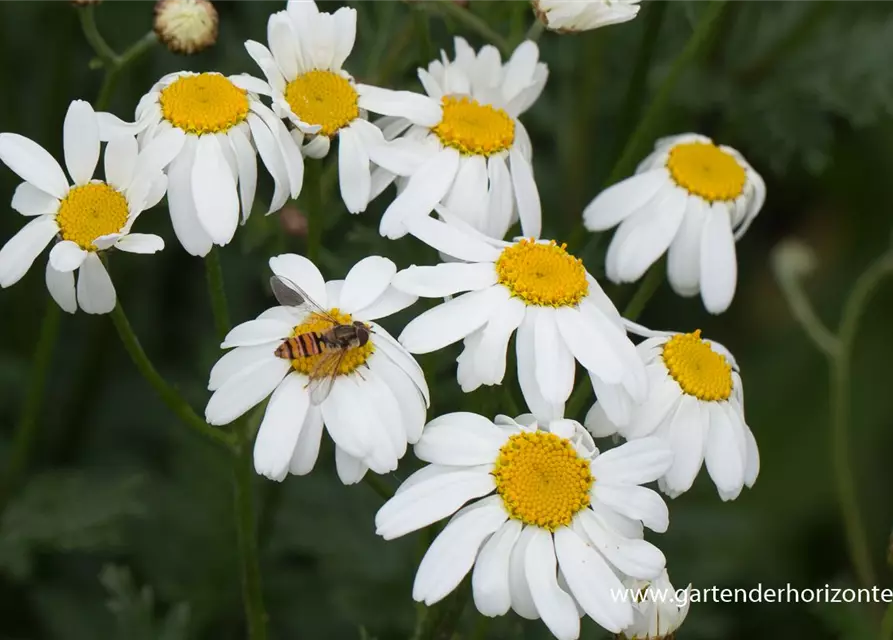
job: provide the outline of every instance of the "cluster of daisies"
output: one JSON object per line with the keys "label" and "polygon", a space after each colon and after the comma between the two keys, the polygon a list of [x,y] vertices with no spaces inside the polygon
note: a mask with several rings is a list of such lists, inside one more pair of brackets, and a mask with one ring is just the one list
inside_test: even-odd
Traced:
{"label": "cluster of daisies", "polygon": [[[523,42],[506,61],[492,45],[476,50],[457,37],[453,59],[446,54],[417,72],[424,93],[358,84],[345,68],[354,45],[357,15],[350,7],[322,13],[312,1],[293,1],[269,18],[266,44],[250,40],[244,46],[263,76],[178,72],[161,77],[139,102],[132,123],[75,100],[62,125],[66,172],[40,145],[15,133],[0,133],[0,160],[22,179],[11,207],[31,220],[0,251],[0,286],[14,285],[49,244],[46,284],[53,299],[67,312],[109,313],[117,303],[103,257],[110,249],[149,254],[163,249],[163,239],[131,230],[141,213],[166,198],[174,233],[185,251],[198,257],[229,243],[252,210],[259,170],[257,157],[274,182],[271,213],[302,192],[305,164],[336,152],[341,199],[350,213],[360,213],[393,184],[397,192],[380,220],[380,235],[394,239],[408,234],[439,251],[443,263],[400,270],[386,257],[370,256],[357,263],[342,280],[327,280],[307,257],[287,253],[269,260],[280,304],[231,330],[221,347],[228,350],[211,370],[206,418],[211,425],[227,425],[268,400],[254,447],[255,470],[273,481],[313,470],[324,430],[334,442],[337,473],[346,485],[395,470],[410,444],[425,467],[409,476],[375,518],[376,533],[389,540],[450,518],[421,561],[411,597],[432,606],[470,575],[475,606],[486,617],[514,613],[544,622],[557,639],[577,639],[583,614],[609,631],[632,638],[659,638],[675,631],[688,607],[617,597],[624,589],[669,584],[663,552],[644,538],[644,528],[663,533],[669,525],[668,507],[650,482],[671,498],[687,491],[704,465],[723,500],[735,499],[758,475],[760,454],[744,415],[742,382],[735,359],[722,345],[694,333],[652,331],[624,319],[596,280],[564,244],[540,237],[542,215],[528,135],[520,118],[542,93],[549,75],[534,41]],[[669,284],[680,296],[700,295],[708,312],[721,313],[733,300],[737,280],[735,246],[764,204],[765,184],[741,154],[702,135],[687,134],[659,140],[632,176],[598,194],[582,213],[582,223],[593,232],[617,227],[607,253],[606,276],[616,283],[636,282],[665,254]],[[464,392],[505,382],[507,353],[513,336],[517,379],[529,412],[516,416],[451,413],[426,421],[430,397],[424,373],[413,357],[462,341],[456,379]],[[630,20],[638,10],[636,3],[534,1],[535,11],[551,30],[583,29]],[[597,399],[582,423],[563,416],[580,364]],[[421,297],[443,300],[411,321],[396,339],[377,322],[414,304]],[[592,438],[618,435],[626,442],[601,452]],[[104,180],[94,178],[104,142]],[[503,240],[518,222],[524,238]]]}

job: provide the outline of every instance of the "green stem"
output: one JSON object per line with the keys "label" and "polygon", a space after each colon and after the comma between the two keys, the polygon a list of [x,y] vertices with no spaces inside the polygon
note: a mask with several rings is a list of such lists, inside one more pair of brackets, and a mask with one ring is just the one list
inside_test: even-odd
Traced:
{"label": "green stem", "polygon": [[497,32],[483,19],[464,7],[459,6],[452,0],[428,0],[418,3],[418,6],[427,11],[438,13],[443,16],[453,19],[475,32],[485,40],[499,49],[503,56],[508,57],[512,51],[511,45],[502,35]]}
{"label": "green stem", "polygon": [[95,5],[89,4],[80,8],[78,12],[82,29],[86,39],[104,65],[110,66],[114,64],[118,58],[118,54],[111,48],[100,33],[95,20]]}
{"label": "green stem", "polygon": [[528,40],[535,42],[539,40],[545,29],[545,24],[537,18],[531,25],[526,33],[522,42]]}
{"label": "green stem", "polygon": [[[238,420],[234,426],[236,442],[233,453],[234,509],[244,608],[248,629],[248,640],[267,640],[267,619],[263,598],[257,538],[257,524],[255,516],[253,483],[254,469],[251,442],[253,430],[250,413]],[[231,328],[222,270],[218,250],[214,249],[205,258],[208,290],[217,333],[221,341]]]}
{"label": "green stem", "polygon": [[27,467],[32,449],[40,427],[38,420],[43,403],[43,395],[55,345],[58,337],[61,314],[59,306],[52,300],[48,300],[48,305],[41,326],[30,377],[21,416],[14,433],[11,456],[7,462],[2,485],[0,489],[0,512],[1,514]]}
{"label": "green stem", "polygon": [[106,71],[95,106],[98,112],[107,109],[117,81],[121,72],[157,42],[157,38],[154,32],[150,31],[134,44],[123,54],[113,60],[111,64],[106,66]]}
{"label": "green stem", "polygon": [[377,494],[385,501],[389,500],[394,494],[394,490],[386,484],[380,475],[368,471],[362,480]]}
{"label": "green stem", "polygon": [[307,245],[307,257],[316,264],[319,259],[322,244],[323,232],[323,208],[322,203],[323,173],[321,161],[311,161],[305,165],[304,198],[304,207],[308,222]]}
{"label": "green stem", "polygon": [[237,451],[233,458],[234,494],[234,507],[244,606],[248,629],[248,640],[265,640],[267,636],[265,607],[263,601],[254,506],[253,481],[254,473],[251,443],[247,433],[247,420],[240,420],[235,429],[238,441]]}
{"label": "green stem", "polygon": [[425,613],[417,618],[420,621],[413,636],[413,640],[451,640],[455,630],[461,621],[462,615],[471,593],[471,578],[467,576],[457,588],[443,600],[431,607],[427,607]]}
{"label": "green stem", "polygon": [[164,379],[157,371],[145,353],[127,318],[119,300],[110,315],[114,325],[124,346],[136,366],[142,375],[156,391],[163,401],[177,416],[183,423],[202,435],[214,442],[230,449],[233,445],[233,439],[229,434],[209,425],[197,415],[185,400]]}
{"label": "green stem", "polygon": [[829,357],[831,368],[831,400],[833,461],[839,501],[845,527],[850,556],[860,583],[865,587],[870,588],[876,585],[876,576],[871,560],[870,548],[859,508],[855,480],[851,463],[849,426],[851,407],[850,383],[853,351],[859,323],[871,297],[883,280],[893,273],[893,254],[886,254],[877,260],[859,277],[844,307],[838,335],[839,348],[835,354]]}
{"label": "green stem", "polygon": [[[702,49],[710,40],[715,28],[721,23],[718,19],[727,5],[726,0],[719,0],[711,3],[704,11],[701,18],[685,47],[676,58],[670,70],[634,131],[625,144],[619,158],[614,165],[603,187],[608,187],[632,173],[637,163],[653,142],[668,106],[674,89],[685,68],[696,58]],[[568,239],[568,245],[574,249],[579,246],[586,232],[584,227],[576,226]]]}
{"label": "green stem", "polygon": [[224,340],[231,327],[223,279],[223,274],[220,259],[220,249],[213,248],[205,258],[207,283],[217,335],[220,340]]}

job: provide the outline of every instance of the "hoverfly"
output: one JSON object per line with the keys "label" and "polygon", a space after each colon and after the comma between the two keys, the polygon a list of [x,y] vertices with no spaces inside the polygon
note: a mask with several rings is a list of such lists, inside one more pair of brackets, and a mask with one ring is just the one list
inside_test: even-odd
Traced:
{"label": "hoverfly", "polygon": [[359,321],[355,321],[351,324],[342,324],[310,297],[307,293],[291,280],[274,274],[270,281],[273,294],[282,306],[304,307],[332,324],[331,328],[325,331],[307,332],[293,336],[284,341],[274,352],[277,357],[290,360],[322,354],[317,363],[308,375],[309,379],[308,387],[312,404],[318,405],[329,395],[343,359],[350,348],[363,347],[369,340],[371,332],[370,327]]}

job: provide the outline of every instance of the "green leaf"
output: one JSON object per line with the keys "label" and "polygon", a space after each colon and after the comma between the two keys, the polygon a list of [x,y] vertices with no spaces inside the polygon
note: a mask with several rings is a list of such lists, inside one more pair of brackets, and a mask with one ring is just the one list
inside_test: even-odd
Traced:
{"label": "green leaf", "polygon": [[152,589],[146,586],[138,589],[128,568],[111,565],[106,565],[100,575],[100,580],[110,596],[107,606],[116,618],[116,637],[120,640],[185,640],[188,636],[190,620],[190,611],[188,605],[181,603],[171,607],[170,611],[160,620],[156,619],[154,596]]}

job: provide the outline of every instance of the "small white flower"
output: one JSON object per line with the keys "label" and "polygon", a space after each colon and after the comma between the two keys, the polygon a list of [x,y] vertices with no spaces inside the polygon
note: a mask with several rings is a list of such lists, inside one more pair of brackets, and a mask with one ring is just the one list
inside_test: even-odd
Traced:
{"label": "small white flower", "polygon": [[553,241],[521,239],[510,244],[481,235],[441,208],[439,212],[448,222],[424,216],[407,222],[411,233],[429,245],[458,260],[431,267],[412,266],[395,275],[394,287],[414,295],[437,298],[466,292],[420,315],[407,325],[399,339],[411,353],[429,353],[464,338],[465,349],[459,357],[458,380],[464,392],[472,391],[481,385],[500,385],[504,376],[508,342],[516,330],[517,374],[525,400],[538,419],[545,420],[563,415],[565,403],[573,388],[577,360],[587,371],[597,395],[608,385],[618,384],[635,398],[644,399],[647,385],[644,368],[624,330],[619,313],[593,277],[587,273],[581,261]]}
{"label": "small white flower", "polygon": [[[429,97],[370,88],[363,91],[373,110],[393,117],[380,122],[388,139],[397,138],[381,152],[377,162],[387,174],[402,176],[399,194],[383,215],[379,233],[392,239],[406,234],[405,221],[413,217],[426,216],[439,204],[446,206],[477,230],[500,240],[519,217],[524,236],[539,236],[541,227],[541,204],[531,165],[532,148],[527,132],[518,118],[539,98],[548,77],[548,67],[539,60],[538,46],[532,41],[521,43],[504,65],[497,49],[489,44],[476,53],[463,38],[455,37],[455,60],[442,53],[442,60],[430,62],[427,70],[418,69],[419,78]],[[376,181],[383,189],[388,181],[383,178]]]}
{"label": "small white flower", "polygon": [[[627,323],[633,332],[651,336],[638,345],[637,351],[645,365],[649,383],[648,396],[644,403],[636,404],[621,387],[616,385],[598,392],[598,400],[586,417],[585,424],[597,438],[617,433],[630,440],[645,437],[659,437],[675,452],[673,465],[659,482],[661,490],[673,498],[690,489],[699,470],[704,462],[723,500],[736,499],[744,486],[753,487],[759,472],[759,454],[756,441],[745,420],[743,404],[743,387],[736,361],[728,350],[718,343],[701,339],[700,330],[688,334],[655,332]],[[613,416],[621,416],[619,425]]]}
{"label": "small white flower", "polygon": [[589,30],[605,26],[627,22],[635,18],[639,11],[639,0],[532,0],[532,5],[537,16],[549,30],[569,32]]}
{"label": "small white flower", "polygon": [[611,242],[606,259],[606,273],[611,280],[620,283],[637,281],[662,254],[668,253],[668,279],[675,292],[683,296],[692,296],[700,292],[706,309],[713,314],[724,312],[733,300],[737,282],[736,241],[742,237],[763,206],[766,192],[763,180],[737,151],[727,146],[717,146],[707,137],[696,134],[685,134],[659,140],[653,153],[640,164],[635,175],[603,191],[586,208],[583,215],[586,229],[597,231],[620,225]]}
{"label": "small white flower", "polygon": [[196,73],[181,71],[163,76],[140,101],[136,108],[135,123],[125,123],[109,113],[100,113],[101,134],[106,137],[121,131],[138,134],[139,146],[151,154],[161,154],[171,161],[167,169],[169,181],[168,202],[173,228],[181,244],[190,255],[205,256],[214,245],[224,246],[231,241],[240,222],[246,221],[253,207],[257,180],[257,153],[273,178],[275,187],[269,212],[279,210],[290,196],[298,197],[303,180],[303,158],[281,120],[259,100],[258,94],[269,95],[271,89],[265,82],[247,75],[224,76],[217,73]]}
{"label": "small white flower", "polygon": [[471,570],[474,606],[485,616],[501,616],[511,609],[526,619],[542,619],[554,636],[562,640],[577,639],[583,612],[611,632],[617,633],[635,622],[631,603],[618,598],[624,577],[656,578],[666,565],[662,551],[643,539],[643,525],[660,533],[668,527],[668,509],[658,494],[642,485],[662,475],[671,463],[671,454],[654,438],[628,443],[601,454],[579,423],[562,419],[551,421],[541,431],[530,414],[514,419],[499,415],[494,422],[473,413],[451,413],[429,422],[414,450],[418,458],[431,464],[412,474],[375,516],[376,533],[390,540],[453,516],[431,545],[420,564],[413,587],[413,599],[430,606],[447,596]]}
{"label": "small white flower", "polygon": [[[11,205],[13,209],[33,219],[0,249],[0,285],[4,288],[15,284],[28,270],[40,252],[55,239],[59,240],[51,250],[45,276],[49,292],[62,309],[72,314],[79,308],[88,313],[108,313],[116,306],[115,288],[98,254],[112,247],[132,253],[153,254],[164,247],[163,239],[155,235],[129,233],[140,212],[155,205],[165,194],[166,180],[161,171],[163,158],[138,152],[136,140],[131,136],[114,137],[105,150],[105,181],[93,180],[101,149],[97,116],[89,103],[78,100],[71,103],[66,115],[63,128],[64,158],[72,186],[55,158],[32,140],[13,133],[0,133],[0,160],[25,181],[15,191]],[[76,288],[74,271],[79,273]]]}
{"label": "small white flower", "polygon": [[670,582],[667,571],[665,569],[655,580],[636,580],[631,582],[631,592],[641,594],[642,597],[633,603],[635,622],[625,629],[620,637],[630,640],[671,640],[687,616],[690,606],[690,584],[682,597],[677,599],[677,593]]}
{"label": "small white flower", "polygon": [[175,53],[190,55],[201,51],[211,46],[216,42],[218,33],[218,14],[210,0],[158,0],[155,5],[153,26],[156,34],[169,50]]}
{"label": "small white flower", "polygon": [[287,118],[296,128],[292,133],[295,143],[302,146],[306,155],[315,158],[324,157],[329,151],[332,139],[337,138],[339,142],[338,156],[340,191],[346,207],[352,214],[364,211],[373,196],[382,190],[373,188],[370,162],[376,162],[378,150],[384,146],[383,132],[367,120],[367,110],[376,111],[364,95],[363,89],[376,89],[357,85],[343,66],[354,45],[356,33],[356,9],[343,7],[332,14],[319,11],[314,1],[290,0],[286,10],[270,15],[267,29],[269,48],[251,39],[245,43],[245,48],[264,73],[272,89],[273,108],[280,117]]}
{"label": "small white flower", "polygon": [[277,306],[266,311],[256,319],[233,328],[221,346],[234,349],[222,357],[210,372],[209,389],[214,392],[205,410],[208,424],[219,425],[230,423],[272,394],[255,442],[254,460],[257,473],[281,482],[288,473],[305,475],[315,466],[324,425],[335,443],[337,472],[345,485],[359,482],[370,467],[376,474],[394,471],[407,446],[420,438],[429,399],[423,372],[413,358],[375,321],[411,305],[416,299],[389,286],[397,267],[389,260],[375,255],[359,261],[342,280],[325,282],[317,268],[307,258],[289,253],[271,258],[270,267],[275,274],[297,284],[329,315],[345,325],[360,320],[370,332],[368,343],[348,348],[337,369],[328,395],[318,403],[312,396],[311,377],[323,372],[316,368],[325,353],[290,358],[278,356],[277,351],[289,338],[328,331],[334,324],[311,306]]}

